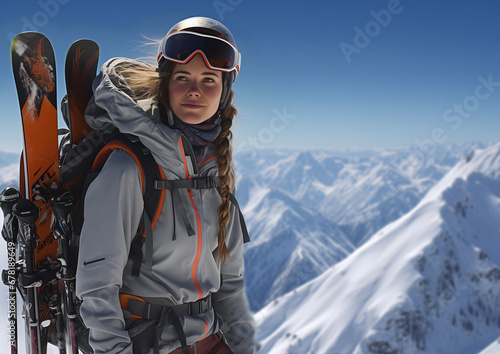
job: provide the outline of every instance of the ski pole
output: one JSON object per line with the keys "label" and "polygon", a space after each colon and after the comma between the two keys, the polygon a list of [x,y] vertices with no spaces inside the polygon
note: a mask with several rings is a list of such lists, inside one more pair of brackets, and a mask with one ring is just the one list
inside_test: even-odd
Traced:
{"label": "ski pole", "polygon": [[[35,224],[38,218],[39,212],[38,206],[33,202],[27,199],[21,198],[13,207],[13,214],[17,217],[19,226],[19,231],[17,240],[23,255],[23,273],[30,275],[35,272],[35,263],[34,252],[38,239],[36,232],[36,228]],[[29,330],[29,336],[27,336],[27,347],[30,354],[38,354],[42,348],[41,343],[41,339],[39,315],[38,292],[37,283],[34,283],[26,288],[27,306]]]}
{"label": "ski pole", "polygon": [[20,192],[13,188],[8,188],[3,190],[0,196],[0,203],[4,216],[4,222],[2,230],[2,235],[7,243],[8,270],[2,272],[2,277],[4,282],[8,287],[8,311],[9,333],[11,352],[11,354],[18,354],[17,317],[16,273],[16,247],[18,228],[18,223],[16,218],[12,213],[12,209],[15,203],[17,203],[21,197]]}
{"label": "ski pole", "polygon": [[54,223],[53,227],[54,235],[59,241],[58,243],[59,247],[58,258],[62,264],[61,271],[61,278],[64,284],[63,301],[63,316],[65,323],[65,334],[66,352],[73,354],[78,354],[78,346],[75,333],[76,321],[76,313],[74,304],[75,272],[70,255],[70,239],[72,235],[72,223],[70,214],[74,204],[74,197],[70,191],[65,191],[50,199],[50,204],[54,218]]}

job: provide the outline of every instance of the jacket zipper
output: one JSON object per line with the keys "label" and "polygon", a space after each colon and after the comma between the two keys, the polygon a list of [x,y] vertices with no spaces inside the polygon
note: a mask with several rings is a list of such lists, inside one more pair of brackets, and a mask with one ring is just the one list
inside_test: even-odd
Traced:
{"label": "jacket zipper", "polygon": [[[197,247],[196,256],[192,268],[192,277],[195,285],[198,291],[198,300],[203,299],[203,292],[197,278],[197,269],[201,253],[202,245],[202,235],[201,222],[198,210],[194,201],[194,199],[191,188],[187,190],[189,197],[194,209],[196,217],[197,229]],[[187,165],[185,149],[183,141],[186,141],[186,147],[188,148],[188,152],[191,159],[194,173],[197,174],[198,170],[196,163],[196,161],[192,147],[185,137],[181,136],[179,139],[179,143],[181,148],[182,155],[185,168],[186,179],[190,179],[192,178],[190,174]],[[202,339],[207,335],[208,331],[208,324],[204,319],[205,330]]]}

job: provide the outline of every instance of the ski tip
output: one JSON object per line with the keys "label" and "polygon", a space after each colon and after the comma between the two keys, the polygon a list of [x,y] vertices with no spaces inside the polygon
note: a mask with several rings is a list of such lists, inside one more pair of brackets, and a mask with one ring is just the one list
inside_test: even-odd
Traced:
{"label": "ski tip", "polygon": [[12,41],[13,43],[21,39],[25,40],[29,40],[33,38],[40,38],[47,37],[43,34],[38,32],[26,31],[28,32],[22,32],[16,35]]}
{"label": "ski tip", "polygon": [[98,46],[96,42],[94,40],[82,38],[82,39],[77,40],[71,45],[76,45],[87,44],[91,45]]}
{"label": "ski tip", "polygon": [[91,50],[94,52],[99,52],[99,48],[98,44],[94,41],[90,39],[80,39],[72,43],[68,49],[68,53],[76,48],[80,47],[81,48],[86,48]]}
{"label": "ski tip", "polygon": [[17,52],[16,53],[21,56],[24,51],[23,48],[25,49],[26,45],[25,43],[28,42],[34,38],[42,38],[46,37],[42,34],[37,32],[23,32],[21,33],[20,33],[14,37],[11,43],[11,53]]}
{"label": "ski tip", "polygon": [[[88,39],[79,39],[71,44],[68,49],[66,53],[66,59],[71,56],[75,53],[81,51],[85,51],[89,52],[98,57],[99,57],[100,53],[100,49],[98,45],[95,41]],[[68,62],[65,63],[68,64]]]}
{"label": "ski tip", "polygon": [[37,32],[22,32],[15,36],[11,44],[11,53],[15,53],[19,55],[22,55],[28,46],[28,43],[32,43],[33,41],[40,40],[46,40],[50,49],[52,46],[49,40],[46,36],[41,33]]}

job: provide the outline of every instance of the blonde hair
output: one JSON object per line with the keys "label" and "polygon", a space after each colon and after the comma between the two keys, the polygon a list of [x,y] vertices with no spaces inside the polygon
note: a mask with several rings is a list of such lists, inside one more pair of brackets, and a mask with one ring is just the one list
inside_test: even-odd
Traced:
{"label": "blonde hair", "polygon": [[[224,109],[220,112],[221,120],[221,131],[215,141],[217,149],[218,179],[222,201],[218,209],[219,228],[218,229],[218,261],[221,265],[230,258],[230,253],[225,242],[227,230],[227,226],[230,219],[230,193],[234,190],[235,176],[232,161],[232,148],[231,144],[232,136],[231,128],[234,117],[237,115],[237,110],[233,104],[233,99],[234,93],[231,91],[228,103]],[[143,62],[134,62],[134,64],[123,64],[117,69],[124,78],[130,88],[133,98],[137,100],[153,98],[157,102],[162,104],[168,109],[170,108],[168,100],[168,88],[170,76],[175,65],[169,61],[161,75],[156,71],[157,66]]]}

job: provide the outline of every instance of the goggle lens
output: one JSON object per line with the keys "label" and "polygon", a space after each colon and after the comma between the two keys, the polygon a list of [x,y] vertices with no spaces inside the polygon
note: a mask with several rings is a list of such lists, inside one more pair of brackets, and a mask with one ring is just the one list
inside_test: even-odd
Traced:
{"label": "goggle lens", "polygon": [[191,32],[178,32],[163,38],[161,45],[161,55],[169,60],[180,63],[186,63],[197,53],[202,53],[211,69],[225,71],[229,72],[235,69],[239,72],[240,57],[239,52],[228,42],[222,39]]}

